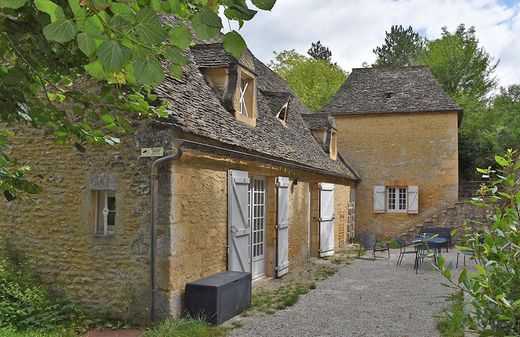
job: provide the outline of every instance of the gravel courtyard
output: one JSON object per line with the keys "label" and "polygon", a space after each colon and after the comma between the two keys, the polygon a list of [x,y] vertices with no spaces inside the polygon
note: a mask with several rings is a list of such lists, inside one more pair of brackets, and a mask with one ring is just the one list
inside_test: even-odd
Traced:
{"label": "gravel courtyard", "polygon": [[[375,337],[379,336],[398,337],[438,337],[433,316],[446,306],[445,297],[452,291],[440,283],[445,281],[433,268],[427,260],[415,275],[413,268],[414,255],[405,255],[402,265],[395,267],[399,251],[392,251],[391,259],[379,259],[375,260],[357,259],[349,266],[341,268],[335,275],[317,284],[317,288],[302,296],[296,305],[287,309],[278,311],[271,315],[249,317],[241,319],[242,326],[232,331],[230,336],[263,336],[267,337],[298,336],[360,336]],[[455,265],[456,251],[451,249],[449,253],[443,253],[447,260]],[[463,270],[460,265],[458,271]]]}

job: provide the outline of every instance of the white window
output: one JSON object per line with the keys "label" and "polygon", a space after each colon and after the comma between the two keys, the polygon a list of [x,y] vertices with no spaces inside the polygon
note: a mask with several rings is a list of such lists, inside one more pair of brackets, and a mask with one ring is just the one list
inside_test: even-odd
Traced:
{"label": "white window", "polygon": [[407,187],[387,187],[387,210],[390,212],[407,212]]}
{"label": "white window", "polygon": [[239,102],[240,104],[239,109],[239,113],[244,116],[251,118],[255,118],[254,103],[254,79],[242,73],[240,81],[240,97]]}
{"label": "white window", "polygon": [[115,233],[116,219],[117,212],[116,209],[116,198],[115,191],[111,190],[100,190],[95,192],[96,208],[96,212],[95,216],[96,222],[95,233],[98,235],[105,235],[103,236],[112,235]]}
{"label": "white window", "polygon": [[288,103],[286,103],[280,110],[277,114],[276,116],[285,126],[285,124],[287,117],[288,107]]}

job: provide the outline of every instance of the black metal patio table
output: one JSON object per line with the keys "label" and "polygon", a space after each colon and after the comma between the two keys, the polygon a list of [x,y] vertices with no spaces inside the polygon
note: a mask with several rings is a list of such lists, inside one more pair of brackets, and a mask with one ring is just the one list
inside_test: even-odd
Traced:
{"label": "black metal patio table", "polygon": [[440,253],[443,245],[447,243],[447,239],[443,237],[439,237],[435,235],[433,236],[422,236],[414,238],[411,242],[415,247],[416,253],[416,261],[414,267],[417,273],[419,265],[418,261],[420,250],[429,250],[433,249],[433,257],[434,263],[437,263],[438,253]]}

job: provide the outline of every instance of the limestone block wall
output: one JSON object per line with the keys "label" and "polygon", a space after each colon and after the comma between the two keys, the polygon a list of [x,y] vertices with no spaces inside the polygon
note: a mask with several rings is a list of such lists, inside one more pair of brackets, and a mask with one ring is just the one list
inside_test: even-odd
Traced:
{"label": "limestone block wall", "polygon": [[[338,133],[338,149],[361,176],[356,192],[356,230],[358,234],[364,231],[372,232],[381,238],[388,238],[397,235],[421,222],[425,216],[430,216],[433,211],[451,204],[457,201],[458,185],[458,167],[457,112],[440,113],[373,114],[365,115],[335,116]],[[404,186],[415,185],[419,187],[419,214],[397,213],[388,212],[380,214],[373,212],[373,186]]]}
{"label": "limestone block wall", "polygon": [[[123,138],[121,144],[115,146],[87,147],[86,153],[80,153],[71,146],[56,145],[40,131],[20,128],[16,130],[11,156],[30,166],[32,170],[30,177],[40,183],[45,191],[22,202],[7,202],[0,197],[0,239],[11,241],[26,257],[31,267],[47,282],[61,282],[72,299],[99,316],[121,319],[126,318],[147,320],[148,316],[149,300],[149,261],[150,187],[149,181],[150,159],[140,159],[139,135]],[[110,175],[115,188],[116,202],[116,219],[115,234],[105,237],[96,235],[93,214],[95,206],[90,178],[96,176]],[[162,195],[168,195],[168,180],[162,177],[161,183],[165,188],[160,191]],[[161,140],[161,133],[157,133],[157,144],[167,144],[168,134]]]}

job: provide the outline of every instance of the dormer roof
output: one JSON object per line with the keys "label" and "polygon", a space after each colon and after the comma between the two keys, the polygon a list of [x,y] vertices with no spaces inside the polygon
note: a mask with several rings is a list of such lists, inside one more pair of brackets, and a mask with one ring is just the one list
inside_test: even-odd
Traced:
{"label": "dormer roof", "polygon": [[308,114],[303,114],[302,116],[310,129],[312,130],[317,129],[336,129],[336,125],[335,118],[326,113],[312,113]]}

